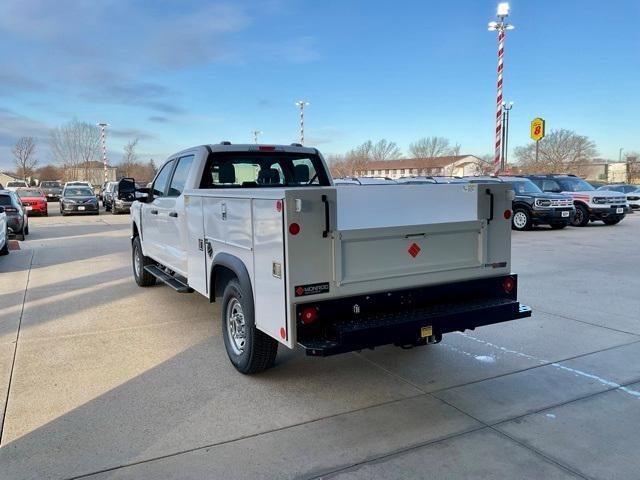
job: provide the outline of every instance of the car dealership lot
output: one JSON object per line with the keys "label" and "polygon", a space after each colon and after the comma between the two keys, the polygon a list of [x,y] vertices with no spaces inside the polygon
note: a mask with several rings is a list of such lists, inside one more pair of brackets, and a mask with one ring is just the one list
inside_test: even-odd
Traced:
{"label": "car dealership lot", "polygon": [[636,452],[640,437],[640,281],[638,276],[640,215],[631,215],[613,228],[598,223],[554,232],[546,228],[513,234],[513,271],[519,274],[519,298],[535,310],[532,318],[445,336],[441,344],[406,350],[390,347],[322,359],[280,349],[275,368],[257,376],[242,376],[228,363],[220,334],[218,308],[199,295],[178,294],[161,285],[142,291],[131,276],[129,215],[61,218],[55,203],[49,205],[50,217],[30,219],[31,233],[18,251],[0,259],[0,415],[3,420],[0,454],[0,478],[65,478],[93,474],[93,478],[277,478],[331,476],[346,478],[409,478],[429,476],[448,478],[637,478],[640,460]]}

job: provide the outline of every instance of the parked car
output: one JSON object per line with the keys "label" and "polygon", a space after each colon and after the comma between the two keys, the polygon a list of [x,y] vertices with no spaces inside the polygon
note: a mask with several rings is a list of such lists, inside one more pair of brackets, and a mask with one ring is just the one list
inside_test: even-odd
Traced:
{"label": "parked car", "polygon": [[137,188],[133,179],[126,179],[126,178],[114,183],[116,183],[110,196],[110,210],[113,214],[126,213],[130,212],[131,204],[139,197],[135,194]]}
{"label": "parked car", "polygon": [[3,190],[0,193],[0,204],[4,209],[7,219],[7,223],[11,233],[15,234],[18,240],[24,240],[25,236],[29,234],[29,225],[27,212],[23,207],[19,198],[15,191]]}
{"label": "parked car", "polygon": [[47,203],[47,199],[43,190],[39,188],[29,187],[22,187],[15,190],[24,208],[28,211],[30,215],[36,214],[46,216],[48,215]]}
{"label": "parked car", "polygon": [[527,230],[536,225],[548,225],[553,229],[563,229],[573,221],[576,211],[572,198],[568,195],[556,193],[544,192],[528,178],[518,177],[500,176],[501,180],[508,183],[513,187],[515,194],[513,202],[512,228],[516,230]]}
{"label": "parked car", "polygon": [[396,180],[397,184],[433,184],[437,182],[433,178],[425,176],[412,176],[410,177],[403,177]]}
{"label": "parked car", "polygon": [[117,182],[107,182],[103,191],[102,196],[102,204],[106,211],[111,211],[113,193]]}
{"label": "parked car", "polygon": [[9,254],[8,242],[9,244],[9,229],[8,225],[7,218],[4,207],[0,205],[0,256]]}
{"label": "parked car", "polygon": [[614,225],[620,222],[625,216],[628,210],[628,204],[625,196],[619,192],[607,190],[597,190],[590,184],[584,180],[574,175],[549,174],[545,175],[530,175],[526,176],[545,192],[570,194],[573,199],[576,210],[574,220],[570,223],[574,226],[585,226],[591,221],[601,220],[607,225]]}
{"label": "parked car", "polygon": [[385,177],[345,177],[347,178],[334,179],[334,184],[339,185],[351,184],[358,185],[371,185],[394,184],[398,184],[395,180]]}
{"label": "parked car", "polygon": [[62,216],[69,214],[90,214],[99,215],[99,207],[98,200],[92,189],[85,185],[73,185],[64,187],[60,201],[60,212]]}
{"label": "parked car", "polygon": [[611,185],[605,185],[598,188],[598,190],[607,190],[616,191],[622,193],[626,195],[629,206],[633,211],[640,208],[640,185],[622,184],[613,184]]}
{"label": "parked car", "polygon": [[23,187],[28,187],[28,184],[24,181],[11,181],[9,182],[8,182],[5,188],[5,189],[10,191],[14,191],[18,188]]}
{"label": "parked car", "polygon": [[58,201],[60,197],[62,190],[62,184],[58,181],[42,181],[39,185],[44,192],[47,200],[52,201]]}

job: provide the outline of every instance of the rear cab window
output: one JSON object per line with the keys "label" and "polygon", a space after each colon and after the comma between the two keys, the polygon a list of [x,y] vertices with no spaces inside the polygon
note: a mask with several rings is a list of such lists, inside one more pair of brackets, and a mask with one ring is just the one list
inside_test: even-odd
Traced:
{"label": "rear cab window", "polygon": [[318,155],[292,152],[269,152],[257,151],[255,152],[216,152],[211,154],[207,161],[200,184],[200,188],[257,188],[280,187],[330,186],[322,161]]}

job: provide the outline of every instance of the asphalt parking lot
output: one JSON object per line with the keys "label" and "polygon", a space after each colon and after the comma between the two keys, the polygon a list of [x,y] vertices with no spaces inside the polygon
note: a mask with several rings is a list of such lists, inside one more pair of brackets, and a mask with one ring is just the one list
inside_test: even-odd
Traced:
{"label": "asphalt parking lot", "polygon": [[131,276],[128,214],[61,218],[52,203],[49,218],[31,218],[31,236],[9,255],[0,259],[0,478],[197,478],[524,478],[539,479],[586,478],[637,479],[640,471],[640,247],[640,214],[631,215],[614,228],[599,224],[553,232],[545,228],[513,234],[513,271],[519,274],[519,298],[535,310],[532,318],[446,336],[441,344],[408,350],[391,347],[321,359],[281,349],[274,368],[258,376],[242,376],[228,363],[219,330],[218,306],[197,295],[178,294],[163,286],[139,289]]}

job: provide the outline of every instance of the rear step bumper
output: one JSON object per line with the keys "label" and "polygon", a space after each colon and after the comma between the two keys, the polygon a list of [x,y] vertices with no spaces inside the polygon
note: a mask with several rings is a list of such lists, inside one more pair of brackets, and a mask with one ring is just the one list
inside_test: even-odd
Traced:
{"label": "rear step bumper", "polygon": [[372,316],[358,320],[336,325],[336,340],[311,340],[298,343],[306,350],[307,355],[316,356],[327,356],[394,343],[409,344],[420,340],[423,327],[431,327],[434,336],[438,337],[445,333],[454,332],[531,316],[531,309],[515,300],[506,298],[494,298],[486,300],[479,300],[421,308],[413,310]]}
{"label": "rear step bumper", "polygon": [[180,293],[190,293],[194,291],[194,290],[174,276],[167,273],[160,268],[154,265],[148,265],[144,267],[144,270],[152,275],[176,291]]}

